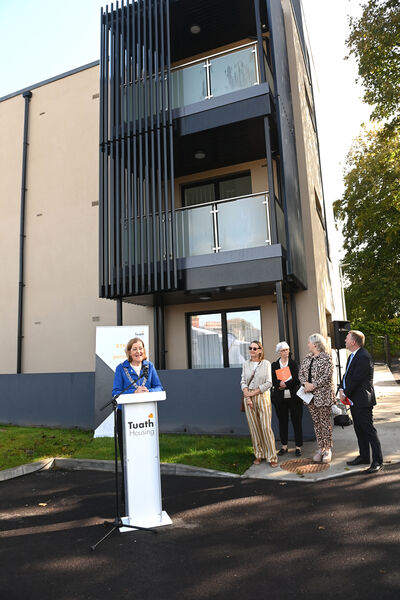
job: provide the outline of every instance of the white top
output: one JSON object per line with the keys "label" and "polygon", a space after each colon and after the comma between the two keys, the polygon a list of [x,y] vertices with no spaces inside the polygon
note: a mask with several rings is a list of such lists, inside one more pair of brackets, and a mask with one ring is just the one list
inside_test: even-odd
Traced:
{"label": "white top", "polygon": [[[263,393],[272,387],[271,365],[269,361],[263,360],[259,363],[248,360],[242,366],[241,389],[243,390],[248,387],[251,391],[259,388],[261,393]],[[248,386],[248,382],[253,373],[254,365],[259,365],[251,382]]]}
{"label": "white top", "polygon": [[140,375],[142,364],[138,365],[133,365],[131,362],[131,365],[134,370],[138,376],[139,377]]}

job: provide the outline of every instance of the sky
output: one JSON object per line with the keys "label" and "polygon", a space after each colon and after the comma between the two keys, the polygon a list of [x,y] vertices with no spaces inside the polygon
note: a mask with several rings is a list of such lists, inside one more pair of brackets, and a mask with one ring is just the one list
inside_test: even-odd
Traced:
{"label": "sky", "polygon": [[[100,19],[100,8],[106,5],[106,0],[0,0],[0,98],[36,83],[99,59]],[[348,14],[359,15],[359,0],[302,0],[306,21],[306,29],[310,43],[316,108],[320,143],[325,199],[330,216],[329,206],[343,194],[343,165],[352,141],[360,132],[361,124],[367,121],[371,109],[361,102],[362,90],[355,82],[357,75],[356,65],[354,59],[343,60],[347,53],[345,42],[348,35]],[[336,246],[341,247],[340,236],[336,236]]]}

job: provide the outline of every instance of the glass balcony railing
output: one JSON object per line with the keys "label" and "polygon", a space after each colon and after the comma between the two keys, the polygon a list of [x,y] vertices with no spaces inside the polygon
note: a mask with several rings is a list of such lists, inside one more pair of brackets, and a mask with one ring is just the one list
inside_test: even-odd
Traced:
{"label": "glass balcony railing", "polygon": [[233,50],[219,53],[172,69],[172,100],[173,108],[177,108],[246,88],[259,84],[259,74],[256,44],[252,43]]}
{"label": "glass balcony railing", "polygon": [[[218,53],[202,59],[186,63],[186,64],[171,69],[171,94],[172,108],[178,108],[260,84],[257,47],[256,43],[250,43],[231,50]],[[123,86],[123,110],[125,120],[131,120],[138,117],[143,118],[146,106],[146,114],[149,115],[168,108],[168,99],[162,96],[163,91],[160,85],[156,85],[156,75],[152,79],[152,85],[145,88],[143,79],[136,81],[133,87],[131,83]]]}
{"label": "glass balcony railing", "polygon": [[263,193],[191,207],[176,210],[176,236],[177,258],[207,254],[266,245],[271,243],[268,193]]}
{"label": "glass balcony railing", "polygon": [[[263,246],[271,244],[270,209],[268,192],[176,209],[175,214],[176,223],[175,240],[175,257],[182,258]],[[154,262],[154,256],[167,258],[167,248],[171,247],[172,234],[171,213],[167,219],[164,213],[161,219],[157,213],[154,222],[152,215],[143,217],[142,221],[131,219],[124,219],[123,263],[128,263],[129,253],[132,263],[135,255],[138,263]],[[286,249],[284,214],[277,200],[275,200],[278,240]]]}

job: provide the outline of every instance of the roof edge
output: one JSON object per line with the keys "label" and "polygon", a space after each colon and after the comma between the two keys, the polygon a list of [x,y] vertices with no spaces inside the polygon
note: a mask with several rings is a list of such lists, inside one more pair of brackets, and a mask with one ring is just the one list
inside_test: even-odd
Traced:
{"label": "roof edge", "polygon": [[100,61],[97,60],[92,62],[68,71],[37,83],[31,85],[17,91],[9,94],[0,98],[0,102],[4,101],[11,98],[15,97],[27,91],[38,88],[61,79],[75,74],[98,65]]}

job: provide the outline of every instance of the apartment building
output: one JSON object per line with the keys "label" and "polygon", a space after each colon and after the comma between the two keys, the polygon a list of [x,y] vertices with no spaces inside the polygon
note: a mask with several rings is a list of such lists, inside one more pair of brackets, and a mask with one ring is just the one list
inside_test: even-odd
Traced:
{"label": "apartment building", "polygon": [[5,276],[0,302],[5,343],[2,349],[0,387],[17,380],[23,397],[31,376],[39,388],[51,381],[65,413],[78,399],[98,423],[94,403],[95,325],[147,324],[150,328],[150,356],[159,370],[170,399],[162,411],[164,430],[244,433],[247,427],[238,411],[240,368],[252,339],[263,340],[267,358],[273,361],[276,342],[287,339],[297,359],[305,355],[308,334],[317,331],[328,336],[330,320],[342,317],[335,306],[309,58],[304,36],[300,0],[137,0],[102,10],[100,61],[19,92],[0,101],[1,143],[2,260]]}

